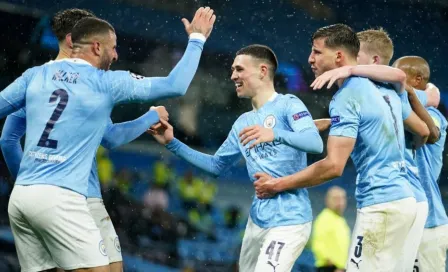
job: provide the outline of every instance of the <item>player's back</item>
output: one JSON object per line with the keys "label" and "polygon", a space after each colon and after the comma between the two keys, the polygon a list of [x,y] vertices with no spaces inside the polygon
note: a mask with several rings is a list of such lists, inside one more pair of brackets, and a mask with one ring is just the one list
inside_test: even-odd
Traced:
{"label": "player's back", "polygon": [[27,128],[24,154],[16,184],[26,185],[33,184],[49,184],[67,188],[87,196],[88,179],[94,155],[103,135],[113,104],[110,94],[100,88],[101,77],[104,72],[79,59],[68,59],[53,62],[34,68],[27,87],[26,97]]}
{"label": "player's back", "polygon": [[329,135],[336,136],[346,136],[357,138],[351,156],[358,173],[356,193],[358,208],[414,196],[406,178],[403,158],[399,140],[400,134],[398,124],[402,122],[401,115],[395,117],[393,106],[390,102],[390,98],[384,96],[370,80],[358,77],[352,77],[347,79],[333,98],[330,105],[330,114],[332,118],[332,127]]}
{"label": "player's back", "polygon": [[422,185],[425,190],[428,201],[428,205],[429,209],[428,214],[428,218],[425,227],[430,228],[436,227],[442,225],[448,224],[448,218],[444,208],[438,183],[443,163],[443,152],[447,134],[446,131],[448,123],[445,117],[435,108],[431,107],[427,109],[440,131],[440,138],[435,144],[427,144],[416,150],[416,157]]}
{"label": "player's back", "polygon": [[[293,129],[290,124],[292,121],[300,126],[301,131],[309,129],[316,130],[316,137],[320,137],[313,123],[312,118],[305,106],[298,98],[292,95],[286,95],[278,94],[274,100],[268,102],[259,109],[248,112],[244,114],[236,121],[232,130],[237,135],[244,128],[253,125],[260,125],[269,128],[290,131],[300,132]],[[298,189],[281,193],[272,198],[266,199],[259,199],[255,196],[253,200],[250,215],[255,224],[264,228],[276,227],[277,226],[303,224],[312,220],[311,206],[306,189]],[[252,182],[256,180],[254,176],[255,172],[264,172],[274,177],[281,177],[293,174],[307,167],[307,161],[306,152],[301,151],[278,141],[268,143],[263,143],[259,144],[253,148],[249,150],[250,143],[245,146],[238,144],[241,152],[245,158],[249,176]]]}
{"label": "player's back", "polygon": [[388,99],[391,108],[394,114],[393,116],[397,118],[396,123],[398,130],[398,140],[402,154],[406,167],[406,175],[417,202],[426,201],[426,196],[420,181],[417,166],[415,159],[415,148],[413,142],[413,136],[409,131],[405,131],[403,122],[409,115],[412,110],[406,93],[402,94],[402,98],[398,95],[391,85],[382,83],[374,82],[378,89],[383,94],[383,98]]}

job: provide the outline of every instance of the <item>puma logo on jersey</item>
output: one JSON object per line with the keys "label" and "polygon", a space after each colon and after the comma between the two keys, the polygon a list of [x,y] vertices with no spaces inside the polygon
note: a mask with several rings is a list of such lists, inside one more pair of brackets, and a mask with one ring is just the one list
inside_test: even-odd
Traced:
{"label": "puma logo on jersey", "polygon": [[280,264],[275,265],[270,261],[268,261],[267,264],[271,265],[273,267],[273,271],[275,272],[276,271],[276,267]]}
{"label": "puma logo on jersey", "polygon": [[350,261],[356,265],[359,270],[359,263],[363,260],[361,260],[358,262],[354,261],[353,257]]}

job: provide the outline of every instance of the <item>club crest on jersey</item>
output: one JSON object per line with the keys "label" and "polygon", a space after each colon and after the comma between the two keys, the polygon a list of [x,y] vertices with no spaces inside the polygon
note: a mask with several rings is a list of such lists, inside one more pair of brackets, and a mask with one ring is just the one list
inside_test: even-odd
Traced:
{"label": "club crest on jersey", "polygon": [[331,117],[331,125],[336,124],[340,122],[340,116],[333,116],[335,117]]}
{"label": "club crest on jersey", "polygon": [[265,128],[273,128],[276,124],[276,119],[274,115],[270,115],[266,117],[263,124]]}
{"label": "club crest on jersey", "polygon": [[307,111],[301,111],[303,112],[299,112],[295,114],[292,117],[294,118],[292,119],[296,121],[304,117],[309,116],[310,116],[309,112]]}
{"label": "club crest on jersey", "polygon": [[141,80],[144,79],[144,76],[138,75],[134,73],[130,73],[131,77],[132,77],[137,80]]}
{"label": "club crest on jersey", "polygon": [[101,240],[99,244],[99,250],[102,255],[107,256],[106,249],[106,247],[103,240]]}

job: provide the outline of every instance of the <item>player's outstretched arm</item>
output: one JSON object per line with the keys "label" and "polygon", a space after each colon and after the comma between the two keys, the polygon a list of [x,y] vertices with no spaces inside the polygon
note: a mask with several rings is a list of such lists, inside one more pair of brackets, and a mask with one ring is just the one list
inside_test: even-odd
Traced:
{"label": "player's outstretched arm", "polygon": [[23,156],[23,151],[20,143],[20,139],[25,135],[26,129],[26,119],[18,116],[13,115],[9,115],[6,119],[2,132],[0,140],[0,144],[1,148],[5,161],[10,173],[14,179],[17,177],[20,167],[20,163]]}
{"label": "player's outstretched arm", "polygon": [[440,132],[438,128],[435,124],[433,120],[428,112],[424,107],[420,101],[418,96],[413,88],[409,86],[406,86],[406,89],[408,96],[409,101],[413,110],[417,115],[427,126],[429,130],[429,135],[427,141],[427,143],[432,144],[436,143],[438,140],[440,136]]}
{"label": "player's outstretched arm", "polygon": [[393,84],[396,91],[400,93],[404,91],[404,85],[406,81],[406,74],[402,70],[388,66],[384,65],[358,65],[354,66],[345,66],[335,69],[326,72],[319,76],[315,80],[311,85],[314,90],[323,88],[323,86],[328,82],[327,88],[329,88],[338,80],[347,78],[351,76],[359,76],[364,77],[380,82],[384,82]]}
{"label": "player's outstretched arm", "polygon": [[168,122],[161,120],[162,128],[155,130],[151,130],[150,132],[159,143],[165,145],[167,149],[177,156],[185,160],[191,164],[215,176],[218,176],[237,163],[241,159],[241,154],[237,143],[237,139],[233,131],[230,132],[228,137],[218,150],[214,155],[210,155],[194,150],[175,138],[174,139],[173,128]]}
{"label": "player's outstretched arm", "polygon": [[300,188],[305,188],[320,185],[334,178],[342,176],[343,171],[356,142],[356,138],[333,136],[329,136],[327,144],[327,157],[313,164],[301,171],[292,175],[287,176],[274,179],[270,179],[262,178],[257,180],[254,184],[256,191],[257,197],[262,198],[270,197],[280,192]]}
{"label": "player's outstretched arm", "polygon": [[164,106],[158,107],[153,107],[146,113],[140,117],[134,120],[126,122],[114,124],[112,122],[110,119],[101,143],[102,146],[108,149],[112,149],[117,147],[128,143],[134,140],[144,133],[152,126],[158,123],[161,119],[168,120],[168,113]]}
{"label": "player's outstretched arm", "polygon": [[111,92],[114,103],[134,101],[149,101],[159,99],[181,96],[185,94],[197,70],[205,41],[212,30],[216,17],[213,10],[209,8],[200,8],[196,13],[191,23],[184,19],[182,20],[185,26],[186,31],[189,35],[190,39],[186,50],[181,59],[167,77],[145,77],[122,71],[110,71],[105,74],[106,90]]}

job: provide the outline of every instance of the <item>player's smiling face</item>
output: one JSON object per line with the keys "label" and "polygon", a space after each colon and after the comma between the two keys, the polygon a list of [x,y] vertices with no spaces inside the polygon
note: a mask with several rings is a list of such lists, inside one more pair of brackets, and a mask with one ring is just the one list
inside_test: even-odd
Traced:
{"label": "player's smiling face", "polygon": [[250,98],[255,96],[257,90],[261,83],[260,77],[261,73],[261,67],[260,62],[255,59],[251,56],[242,54],[244,55],[238,55],[234,60],[231,70],[232,70],[231,79],[235,84],[236,90],[238,97],[243,98]]}
{"label": "player's smiling face", "polygon": [[309,57],[308,61],[311,66],[311,68],[316,77],[317,77],[327,71],[337,68],[336,62],[337,58],[337,51],[331,49],[325,46],[325,38],[314,39],[311,53]]}

